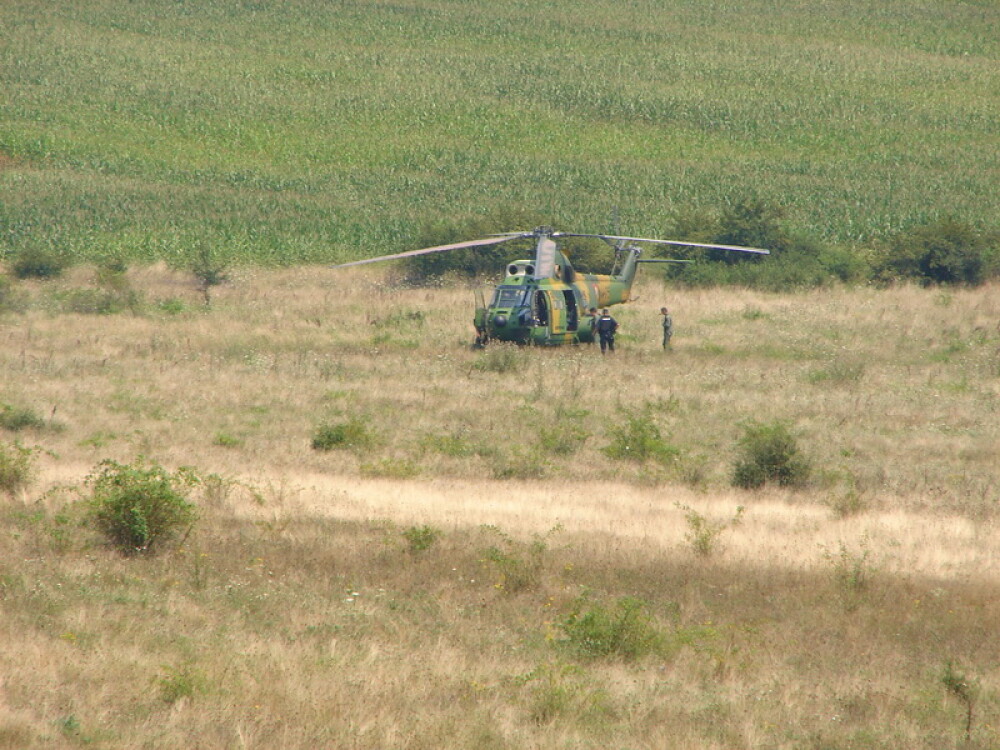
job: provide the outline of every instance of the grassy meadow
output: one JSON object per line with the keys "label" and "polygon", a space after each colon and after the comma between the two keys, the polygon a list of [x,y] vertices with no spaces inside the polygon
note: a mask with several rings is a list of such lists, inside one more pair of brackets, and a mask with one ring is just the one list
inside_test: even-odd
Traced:
{"label": "grassy meadow", "polygon": [[[242,270],[205,300],[191,276],[157,265],[133,268],[115,289],[132,306],[109,316],[85,311],[96,271],[81,265],[57,281],[16,283],[0,323],[0,403],[32,419],[4,419],[0,447],[30,449],[31,480],[0,497],[0,747],[675,748],[986,748],[997,746],[1000,700],[998,587],[1000,298],[992,285],[973,290],[832,288],[794,296],[735,290],[672,290],[651,274],[640,279],[637,302],[620,308],[619,352],[603,358],[596,348],[473,350],[469,288],[399,288],[388,269]],[[127,463],[140,454],[171,468],[192,465],[205,481],[192,495],[201,516],[191,533],[155,556],[122,557],[84,523],[89,476],[104,458]],[[730,482],[744,424],[777,421],[787,424],[813,471],[803,486],[740,490]],[[663,450],[634,458],[615,450],[635,427]],[[667,301],[675,316],[674,352],[660,351],[657,309]],[[354,439],[320,451],[312,446],[322,427],[349,425]]]}
{"label": "grassy meadow", "polygon": [[665,235],[676,219],[752,196],[785,209],[790,227],[810,237],[858,250],[912,225],[947,215],[981,228],[1000,225],[996,186],[999,12],[995,2],[834,1],[821,3],[567,0],[548,2],[335,1],[137,0],[126,4],[95,0],[67,3],[13,0],[0,9],[0,255],[41,247],[81,260],[111,256],[174,261],[203,245],[258,263],[326,262],[407,249],[425,222],[455,222],[509,207],[539,211],[566,230]]}
{"label": "grassy meadow", "polygon": [[[409,249],[425,232],[507,215],[541,215],[565,231],[664,235],[747,197],[781,209],[790,231],[868,259],[895,233],[943,217],[983,230],[999,227],[997,128],[1000,10],[992,0],[781,3],[772,1],[275,0],[4,1],[0,16],[0,748],[662,749],[980,749],[1000,747],[1000,418],[999,288],[825,287],[804,293],[672,288],[644,269],[634,303],[620,308],[619,352],[603,358],[595,347],[471,349],[473,289],[458,282],[407,288],[392,267],[331,270],[325,264]],[[139,460],[198,473],[196,525],[155,555],[122,556],[96,532],[87,512],[101,462]],[[740,489],[731,482],[748,434],[759,425],[785,427],[812,470],[800,485]],[[14,280],[12,262],[40,250],[68,261],[59,278]],[[205,258],[226,266],[228,282],[200,290],[191,272]],[[675,314],[674,351],[659,349],[661,304]]]}

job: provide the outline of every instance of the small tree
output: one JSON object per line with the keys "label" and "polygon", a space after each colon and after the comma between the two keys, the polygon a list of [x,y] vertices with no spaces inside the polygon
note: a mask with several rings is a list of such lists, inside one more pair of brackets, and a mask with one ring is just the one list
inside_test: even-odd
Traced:
{"label": "small tree", "polygon": [[943,219],[910,229],[898,235],[891,242],[888,250],[876,273],[882,280],[903,279],[915,279],[924,284],[962,284],[977,285],[985,281],[988,271],[989,241],[986,236],[968,225],[953,219]]}
{"label": "small tree", "polygon": [[965,710],[965,743],[970,742],[971,738],[973,718],[973,712],[978,686],[963,674],[956,671],[951,661],[947,661],[940,678],[942,684],[950,695],[956,698],[963,706]]}
{"label": "small tree", "polygon": [[210,305],[210,292],[212,287],[223,284],[228,278],[229,259],[224,257],[212,247],[202,243],[194,252],[190,262],[189,269],[198,281],[203,294],[206,306]]}
{"label": "small tree", "polygon": [[797,486],[805,483],[810,473],[810,464],[800,451],[795,438],[784,423],[776,421],[764,424],[755,422],[745,425],[743,436],[739,439],[740,454],[735,465],[732,482],[734,486],[750,489],[758,488],[771,481],[783,486]]}
{"label": "small tree", "polygon": [[197,519],[196,507],[187,499],[187,493],[201,481],[191,469],[182,468],[172,474],[156,463],[148,463],[141,456],[127,466],[111,460],[104,460],[86,480],[92,488],[89,516],[98,529],[125,555],[152,553],[183,530],[191,527]]}

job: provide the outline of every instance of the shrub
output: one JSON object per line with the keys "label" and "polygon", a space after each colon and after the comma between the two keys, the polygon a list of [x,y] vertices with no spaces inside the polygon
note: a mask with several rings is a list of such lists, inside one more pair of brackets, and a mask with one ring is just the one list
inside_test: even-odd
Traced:
{"label": "shrub", "polygon": [[949,694],[961,702],[965,711],[964,732],[966,745],[971,741],[974,706],[981,687],[974,681],[969,679],[965,674],[956,671],[950,659],[946,664],[940,677],[941,683]]}
{"label": "shrub", "polygon": [[160,690],[160,695],[163,701],[171,705],[185,698],[192,698],[199,694],[207,691],[208,681],[202,672],[189,665],[183,665],[177,668],[164,665],[162,669],[164,673],[157,678]]}
{"label": "shrub", "polygon": [[520,446],[516,446],[509,454],[499,453],[491,457],[492,467],[492,476],[496,479],[519,479],[523,480],[534,479],[541,479],[547,474],[550,467],[548,462],[534,451]]}
{"label": "shrub", "polygon": [[483,528],[500,536],[501,544],[488,547],[483,554],[483,561],[491,564],[499,575],[494,587],[506,593],[514,593],[524,590],[540,586],[549,537],[562,529],[560,526],[553,527],[544,535],[535,535],[530,543],[517,542],[494,526],[487,526]]}
{"label": "shrub", "polygon": [[97,471],[87,478],[87,483],[92,487],[89,514],[92,521],[114,546],[125,555],[154,552],[184,529],[189,529],[197,519],[196,507],[187,499],[187,493],[201,481],[192,470],[183,467],[173,474],[154,463],[148,463],[141,457],[127,466],[108,459],[100,463]]}
{"label": "shrub", "polygon": [[556,663],[541,663],[529,672],[514,679],[514,684],[524,689],[527,695],[528,710],[531,720],[537,724],[548,724],[560,718],[572,722],[603,722],[615,716],[615,708],[606,689],[589,687],[587,673],[579,665]]}
{"label": "shrub", "polygon": [[891,240],[888,250],[876,270],[877,277],[885,281],[897,279],[915,279],[924,284],[946,284],[953,283],[975,285],[982,283],[987,277],[989,270],[989,240],[986,235],[963,223],[952,219],[942,219],[909,230],[898,235]]}
{"label": "shrub", "polygon": [[566,638],[565,643],[579,655],[589,657],[609,657],[616,656],[630,661],[651,653],[662,653],[669,643],[668,639],[657,624],[646,602],[640,598],[626,597],[618,600],[614,607],[609,608],[582,598],[578,600],[572,612],[559,624]]}
{"label": "shrub", "polygon": [[133,290],[129,289],[118,290],[106,288],[99,289],[83,288],[70,290],[56,296],[62,308],[65,312],[87,315],[111,315],[120,313],[127,310],[135,314],[141,312],[142,306],[141,296]]}
{"label": "shrub", "polygon": [[740,454],[734,468],[732,482],[734,486],[749,489],[759,488],[768,482],[775,482],[782,486],[801,486],[807,481],[810,471],[810,464],[801,454],[795,438],[784,423],[776,421],[771,423],[750,423],[744,427],[744,435],[739,439]]}
{"label": "shrub", "polygon": [[205,306],[210,305],[210,298],[211,288],[225,283],[228,279],[228,269],[231,263],[231,258],[225,253],[206,243],[198,243],[189,256],[187,269],[193,274],[197,281],[204,298]]}
{"label": "shrub", "polygon": [[157,309],[167,315],[178,315],[186,311],[186,306],[182,299],[174,298],[167,298],[159,301],[156,304]]}
{"label": "shrub", "polygon": [[679,450],[664,440],[658,427],[649,415],[642,416],[629,416],[624,425],[616,425],[610,428],[611,443],[604,448],[604,452],[609,458],[631,460],[641,463],[651,459],[665,464],[679,455]]}
{"label": "shrub", "polygon": [[856,281],[867,277],[870,270],[860,255],[848,250],[828,247],[811,238],[789,233],[782,225],[784,209],[753,198],[746,198],[724,207],[717,218],[699,211],[675,218],[671,232],[673,236],[697,242],[728,244],[764,248],[771,251],[770,257],[722,250],[671,248],[668,256],[697,260],[690,264],[670,265],[665,270],[666,276],[674,282],[693,287],[736,285],[773,291],[820,286],[835,281]]}
{"label": "shrub", "polygon": [[244,443],[243,439],[223,431],[216,433],[212,441],[213,445],[222,447],[235,448],[242,447]]}
{"label": "shrub", "polygon": [[29,485],[33,478],[32,449],[21,446],[17,441],[11,444],[0,443],[0,491],[12,496],[17,491]]}
{"label": "shrub", "polygon": [[589,432],[581,426],[569,423],[556,423],[549,427],[542,427],[539,431],[539,445],[546,452],[562,456],[573,454],[582,447],[589,436]]}
{"label": "shrub", "polygon": [[420,553],[426,551],[436,542],[440,535],[439,530],[427,525],[413,526],[403,531],[402,535],[408,544],[409,551],[414,554]]}
{"label": "shrub", "polygon": [[714,550],[719,536],[728,528],[739,525],[745,510],[744,506],[738,506],[733,518],[725,522],[712,522],[687,505],[677,504],[678,508],[685,512],[685,519],[688,526],[688,530],[685,535],[685,540],[689,543],[696,554],[703,557],[709,557]]}
{"label": "shrub", "polygon": [[40,429],[45,427],[45,421],[32,410],[25,407],[16,407],[6,404],[0,404],[0,428],[12,431],[19,431],[25,429]]}
{"label": "shrub", "polygon": [[30,278],[45,279],[55,278],[61,275],[66,265],[66,258],[52,251],[41,248],[27,248],[17,253],[11,265],[11,270],[14,276],[19,279],[26,279]]}
{"label": "shrub", "polygon": [[375,438],[363,421],[355,417],[346,422],[335,424],[326,424],[319,427],[313,437],[312,446],[313,450],[328,451],[336,448],[353,449],[363,449],[369,447],[375,443]]}

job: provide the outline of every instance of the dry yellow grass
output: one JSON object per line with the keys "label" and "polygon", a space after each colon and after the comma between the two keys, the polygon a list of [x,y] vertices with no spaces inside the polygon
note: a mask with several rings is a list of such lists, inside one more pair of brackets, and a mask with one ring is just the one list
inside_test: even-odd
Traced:
{"label": "dry yellow grass", "polygon": [[[185,276],[156,267],[131,271],[130,282],[146,301],[142,315],[94,316],[59,312],[60,292],[91,283],[86,268],[56,285],[31,285],[28,311],[0,316],[0,401],[31,409],[59,427],[19,432],[23,444],[38,446],[36,483],[5,501],[0,561],[0,747],[641,747],[992,747],[998,742],[998,562],[1000,306],[997,290],[833,289],[786,296],[753,292],[664,290],[650,275],[641,282],[637,302],[620,310],[620,351],[604,359],[593,347],[512,351],[506,373],[481,366],[496,353],[471,350],[471,293],[464,288],[398,289],[380,271],[244,271],[213,293],[210,310]],[[182,549],[149,560],[119,558],[80,527],[58,522],[100,459],[130,460],[137,454],[223,478],[198,499],[204,518]],[[639,659],[585,658],[567,650],[565,620],[583,595],[610,610],[622,595],[644,600],[674,647]],[[804,489],[736,490],[728,483],[742,422],[787,420],[817,470]],[[638,414],[653,420],[680,457],[666,466],[614,460],[604,453],[615,426]],[[363,422],[375,440],[368,450],[315,451],[309,446],[319,424]],[[965,745],[961,707],[938,678],[948,660],[977,681],[975,729]],[[741,522],[720,532],[709,556],[694,553],[688,512],[723,525],[744,505]],[[532,539],[544,543],[534,575],[517,591],[487,550],[528,565]],[[408,550],[401,531],[422,524],[441,530],[439,541],[421,555]],[[560,454],[542,439],[544,431],[571,427],[587,435],[574,453]],[[657,309],[666,301],[676,317],[675,352],[659,351]]]}

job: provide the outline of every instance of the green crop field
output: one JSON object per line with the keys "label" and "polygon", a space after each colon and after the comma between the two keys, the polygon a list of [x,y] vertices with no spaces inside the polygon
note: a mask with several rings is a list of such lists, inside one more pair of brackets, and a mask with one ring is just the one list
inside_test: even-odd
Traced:
{"label": "green crop field", "polygon": [[134,2],[10,0],[0,10],[0,255],[38,246],[88,260],[111,254],[139,259],[180,257],[194,246],[220,248],[249,262],[288,263],[347,259],[407,248],[425,221],[456,221],[514,207],[535,211],[572,230],[606,231],[616,215],[624,232],[663,233],[677,213],[714,209],[749,195],[785,208],[791,226],[807,235],[854,249],[924,220],[949,216],[983,228],[1000,224],[998,186],[1000,8],[990,0],[960,2],[835,0],[820,3],[569,0],[547,2],[339,1],[138,0]]}

